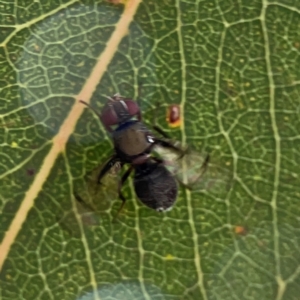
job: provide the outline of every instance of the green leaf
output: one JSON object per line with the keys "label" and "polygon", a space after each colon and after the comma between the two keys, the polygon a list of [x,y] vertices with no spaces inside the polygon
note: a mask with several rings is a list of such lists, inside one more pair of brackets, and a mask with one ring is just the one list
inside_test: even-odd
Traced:
{"label": "green leaf", "polygon": [[[0,6],[0,202],[1,219],[0,274],[1,299],[208,299],[259,299],[298,300],[300,292],[300,210],[299,205],[300,121],[300,6],[298,1],[287,0],[273,1],[142,1],[135,0],[105,1],[22,1],[1,1]],[[151,124],[153,110],[159,102],[158,123],[174,139],[202,153],[209,150],[213,163],[223,170],[231,183],[229,189],[202,189],[191,192],[181,188],[174,209],[163,215],[144,207],[135,196],[131,179],[122,191],[128,200],[116,223],[112,220],[120,205],[120,200],[110,201],[94,215],[75,201],[72,193],[83,181],[85,175],[104,162],[112,152],[112,142],[97,117],[79,103],[80,99],[89,102],[100,112],[108,95],[116,93],[136,99],[141,84],[141,106],[146,124]],[[180,104],[182,109],[182,126],[170,129],[165,120],[165,108],[171,104]]]}

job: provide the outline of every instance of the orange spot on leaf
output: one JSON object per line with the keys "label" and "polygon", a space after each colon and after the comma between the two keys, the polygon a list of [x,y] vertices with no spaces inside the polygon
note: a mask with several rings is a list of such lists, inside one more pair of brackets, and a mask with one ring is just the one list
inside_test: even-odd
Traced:
{"label": "orange spot on leaf", "polygon": [[245,227],[241,226],[235,226],[234,230],[236,234],[241,235],[246,235],[247,233],[247,229]]}

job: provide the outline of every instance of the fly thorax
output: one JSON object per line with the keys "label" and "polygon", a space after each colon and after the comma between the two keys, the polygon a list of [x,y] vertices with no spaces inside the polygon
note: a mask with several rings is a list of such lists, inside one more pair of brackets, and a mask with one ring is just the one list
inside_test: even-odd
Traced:
{"label": "fly thorax", "polygon": [[143,126],[140,126],[140,122],[132,126],[128,127],[114,135],[114,139],[115,145],[118,149],[124,153],[129,156],[133,156],[138,155],[145,152],[154,141],[154,139]]}

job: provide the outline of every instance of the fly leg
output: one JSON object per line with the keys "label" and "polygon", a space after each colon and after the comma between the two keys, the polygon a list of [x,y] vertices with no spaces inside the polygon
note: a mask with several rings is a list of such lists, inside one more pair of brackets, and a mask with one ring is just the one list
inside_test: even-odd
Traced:
{"label": "fly leg", "polygon": [[73,193],[74,197],[78,203],[79,203],[85,208],[91,211],[92,211],[95,209],[93,208],[84,201],[79,195],[74,193],[74,195]]}
{"label": "fly leg", "polygon": [[175,146],[175,145],[168,141],[159,139],[155,139],[154,142],[153,146],[158,145],[165,148],[173,150],[181,154],[180,155],[178,158],[179,159],[183,157],[187,152],[187,149],[184,150],[179,147]]}
{"label": "fly leg", "polygon": [[153,115],[152,128],[161,135],[165,138],[168,139],[170,139],[170,136],[161,128],[157,125],[156,120],[157,113],[160,106],[160,103],[157,103],[155,108],[154,111]]}
{"label": "fly leg", "polygon": [[155,124],[151,127],[154,127],[152,128],[164,137],[164,138],[169,139],[170,139],[170,137],[163,129],[158,126],[158,125]]}
{"label": "fly leg", "polygon": [[156,157],[152,157],[150,158],[160,164],[163,164],[164,162],[164,160],[160,158]]}
{"label": "fly leg", "polygon": [[202,178],[205,173],[206,173],[207,169],[210,159],[210,155],[208,153],[200,169],[201,171],[199,176],[197,177],[196,181],[197,181]]}
{"label": "fly leg", "polygon": [[[98,184],[101,184],[101,180],[108,171],[109,173],[109,171],[116,163],[120,161],[119,157],[117,155],[113,155],[107,162],[102,169],[98,176],[97,181]],[[122,164],[121,162],[121,166],[122,168]]]}
{"label": "fly leg", "polygon": [[121,189],[125,182],[128,178],[133,169],[132,165],[123,175],[120,181],[119,182],[118,189],[118,193],[120,200],[121,198],[122,203],[116,215],[113,219],[114,222],[124,207],[126,200],[126,199],[122,193]]}

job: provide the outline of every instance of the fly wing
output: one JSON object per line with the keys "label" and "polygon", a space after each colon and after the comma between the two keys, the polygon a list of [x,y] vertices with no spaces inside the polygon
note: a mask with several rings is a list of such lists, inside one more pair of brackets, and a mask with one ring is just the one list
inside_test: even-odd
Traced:
{"label": "fly wing", "polygon": [[[207,191],[215,193],[219,193],[223,190],[228,190],[230,187],[231,179],[229,170],[221,167],[215,160],[213,156],[207,153],[199,152],[189,148],[186,149],[183,157],[182,158],[178,152],[159,146],[155,148],[155,152],[164,160],[165,165],[170,172],[175,176],[177,180],[185,186],[195,191]],[[185,149],[176,141],[175,145],[180,148]]]}
{"label": "fly wing", "polygon": [[74,180],[73,184],[74,190],[73,192],[74,198],[72,202],[72,207],[71,211],[65,213],[64,217],[59,222],[63,228],[73,235],[79,234],[78,221],[85,227],[91,227],[99,225],[104,216],[104,213],[110,210],[113,200],[117,199],[118,193],[118,186],[120,178],[119,173],[121,166],[117,163],[112,168],[101,180],[101,184],[98,184],[98,176],[105,164],[101,164],[85,175],[84,179]]}
{"label": "fly wing", "polygon": [[102,179],[100,183],[98,183],[98,177],[104,165],[104,164],[99,165],[90,172],[85,175],[84,180],[83,186],[79,188],[76,185],[74,188],[74,192],[75,198],[81,198],[87,206],[90,206],[95,212],[107,210],[111,205],[112,200],[116,199],[117,195],[119,179],[119,171],[121,167],[117,162],[105,175]]}

